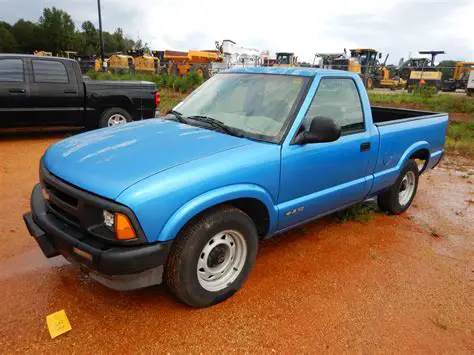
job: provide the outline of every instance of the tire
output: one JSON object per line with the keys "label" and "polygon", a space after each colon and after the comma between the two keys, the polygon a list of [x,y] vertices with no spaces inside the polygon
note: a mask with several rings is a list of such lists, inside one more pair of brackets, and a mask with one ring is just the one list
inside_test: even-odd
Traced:
{"label": "tire", "polygon": [[[132,121],[132,117],[130,113],[123,109],[118,107],[114,107],[104,110],[100,116],[99,123],[99,128],[108,127],[127,123]],[[115,124],[111,124],[111,119],[113,121],[115,116]]]}
{"label": "tire", "polygon": [[[182,302],[192,307],[203,308],[219,303],[227,299],[240,289],[250,272],[255,262],[258,248],[258,237],[255,225],[248,215],[240,210],[228,205],[223,205],[200,215],[189,223],[179,234],[173,245],[165,267],[165,280],[172,293]],[[246,252],[242,253],[245,246]],[[240,250],[240,254],[235,251]]]}
{"label": "tire", "polygon": [[418,165],[414,159],[411,159],[407,161],[395,183],[389,189],[378,196],[378,203],[380,208],[384,211],[394,215],[400,214],[406,211],[411,204],[416,194],[418,185],[419,175]]}

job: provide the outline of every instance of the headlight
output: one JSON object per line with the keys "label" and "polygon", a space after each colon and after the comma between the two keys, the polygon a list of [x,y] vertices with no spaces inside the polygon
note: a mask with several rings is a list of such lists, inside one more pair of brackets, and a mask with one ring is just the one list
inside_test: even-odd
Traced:
{"label": "headlight", "polygon": [[103,213],[104,221],[104,225],[108,227],[111,230],[115,232],[116,239],[121,240],[127,240],[136,238],[136,234],[131,222],[127,216],[121,213],[114,213],[104,210]]}
{"label": "headlight", "polygon": [[114,230],[114,221],[115,217],[114,214],[106,210],[103,211],[104,222],[105,226],[107,226],[109,229]]}

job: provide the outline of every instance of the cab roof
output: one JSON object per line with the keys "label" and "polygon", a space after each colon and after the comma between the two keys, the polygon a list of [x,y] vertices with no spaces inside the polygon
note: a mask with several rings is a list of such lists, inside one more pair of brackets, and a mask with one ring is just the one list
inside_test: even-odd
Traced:
{"label": "cab roof", "polygon": [[227,70],[223,71],[223,73],[238,73],[261,74],[291,75],[298,76],[303,76],[314,77],[321,74],[338,75],[349,77],[354,77],[358,75],[351,72],[339,70],[325,69],[316,68],[298,67],[290,67],[292,68],[284,67],[250,67],[248,68],[234,68]]}

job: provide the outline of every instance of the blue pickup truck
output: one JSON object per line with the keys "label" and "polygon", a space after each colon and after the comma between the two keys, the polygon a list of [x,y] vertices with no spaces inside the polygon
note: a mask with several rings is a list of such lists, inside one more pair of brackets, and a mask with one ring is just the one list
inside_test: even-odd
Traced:
{"label": "blue pickup truck", "polygon": [[40,162],[40,183],[33,188],[30,211],[24,215],[26,225],[47,258],[61,255],[87,272],[92,278],[113,289],[128,290],[165,282],[179,300],[193,307],[205,307],[225,300],[241,287],[255,263],[259,240],[271,237],[286,230],[376,196],[381,208],[391,214],[400,214],[409,207],[416,193],[419,174],[437,165],[443,155],[448,119],[447,114],[387,108],[371,107],[363,84],[357,75],[348,72],[299,68],[238,68],[215,75],[163,117],[81,134],[56,143],[47,150]]}

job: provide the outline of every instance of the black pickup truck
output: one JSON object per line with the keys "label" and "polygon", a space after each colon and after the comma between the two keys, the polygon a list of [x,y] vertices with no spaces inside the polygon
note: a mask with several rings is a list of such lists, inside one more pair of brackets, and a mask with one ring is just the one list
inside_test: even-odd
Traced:
{"label": "black pickup truck", "polygon": [[96,81],[83,78],[78,62],[67,58],[49,57],[15,54],[0,54],[0,127],[52,125],[84,126],[90,128],[111,126],[137,120],[155,117],[155,112],[159,112],[159,93],[154,83],[139,81]]}

